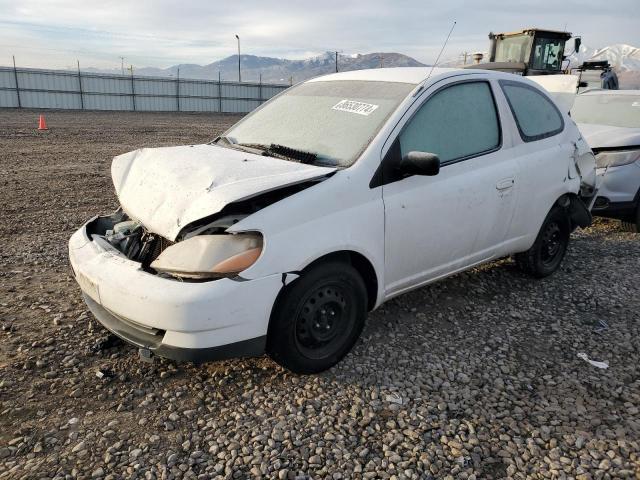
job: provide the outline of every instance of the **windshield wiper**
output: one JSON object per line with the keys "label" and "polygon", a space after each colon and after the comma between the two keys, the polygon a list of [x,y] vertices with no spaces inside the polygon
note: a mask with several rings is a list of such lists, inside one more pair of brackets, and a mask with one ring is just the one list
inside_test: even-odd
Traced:
{"label": "windshield wiper", "polygon": [[252,151],[260,151],[262,155],[267,156],[285,157],[287,159],[294,160],[304,164],[314,164],[318,159],[318,154],[293,148],[277,144],[243,143],[236,143],[227,137],[222,136],[218,138],[216,143],[223,140],[229,147],[251,152]]}
{"label": "windshield wiper", "polygon": [[316,162],[319,156],[315,153],[277,144],[271,144],[264,152],[268,154],[270,153],[285,157],[289,159],[295,160],[301,163],[306,164],[312,164]]}

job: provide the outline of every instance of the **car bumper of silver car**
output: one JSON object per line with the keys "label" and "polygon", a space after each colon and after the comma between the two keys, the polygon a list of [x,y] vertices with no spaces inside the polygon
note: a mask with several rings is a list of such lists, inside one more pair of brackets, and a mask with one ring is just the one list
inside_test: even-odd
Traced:
{"label": "car bumper of silver car", "polygon": [[627,165],[598,169],[597,173],[602,179],[598,193],[592,211],[593,215],[626,220],[636,212],[640,201],[640,166],[637,162]]}

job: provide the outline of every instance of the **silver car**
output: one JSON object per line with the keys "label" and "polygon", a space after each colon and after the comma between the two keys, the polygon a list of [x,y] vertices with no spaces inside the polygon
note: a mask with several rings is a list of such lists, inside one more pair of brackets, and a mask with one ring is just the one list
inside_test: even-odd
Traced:
{"label": "silver car", "polygon": [[640,90],[592,90],[576,96],[571,115],[595,153],[598,168],[597,173],[602,179],[599,191],[592,211],[594,215],[622,220],[624,229],[640,233]]}

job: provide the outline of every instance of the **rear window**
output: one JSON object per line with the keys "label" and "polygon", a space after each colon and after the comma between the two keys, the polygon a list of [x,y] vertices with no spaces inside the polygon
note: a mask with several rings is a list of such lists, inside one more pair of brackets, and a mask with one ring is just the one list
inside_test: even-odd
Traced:
{"label": "rear window", "polygon": [[556,106],[545,96],[534,87],[518,82],[500,80],[500,84],[504,92],[516,121],[522,139],[526,142],[534,141],[553,136],[561,132],[564,127],[562,116]]}

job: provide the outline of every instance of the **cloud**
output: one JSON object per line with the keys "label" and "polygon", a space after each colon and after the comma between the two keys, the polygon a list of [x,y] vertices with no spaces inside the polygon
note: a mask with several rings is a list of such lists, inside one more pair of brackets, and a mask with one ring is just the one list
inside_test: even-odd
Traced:
{"label": "cloud", "polygon": [[137,66],[166,66],[178,63],[208,63],[236,52],[235,33],[241,36],[243,53],[293,58],[303,58],[311,53],[339,50],[345,53],[384,51],[399,51],[427,63],[434,60],[453,21],[458,22],[444,56],[453,57],[463,51],[487,50],[489,31],[509,31],[531,26],[567,30],[582,35],[584,44],[598,47],[615,43],[640,44],[640,31],[637,27],[640,10],[639,0],[619,0],[603,1],[512,0],[506,9],[504,1],[491,0],[474,2],[455,0],[445,2],[361,0],[349,1],[327,0],[323,2],[304,0],[295,2],[243,0],[225,3],[207,0],[179,2],[164,0],[113,1],[72,1],[0,0],[0,64],[9,64],[14,53],[22,66],[65,67],[80,59],[82,64],[103,67],[120,65],[120,55]]}

